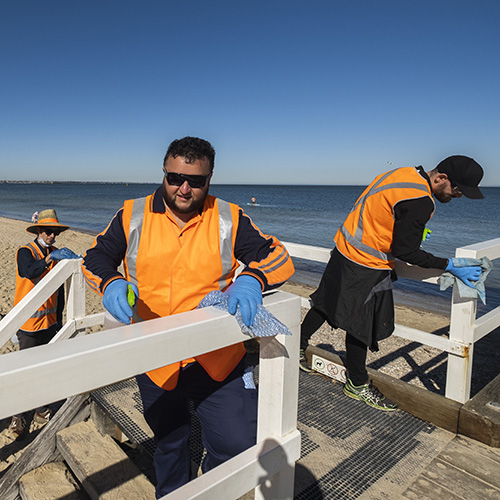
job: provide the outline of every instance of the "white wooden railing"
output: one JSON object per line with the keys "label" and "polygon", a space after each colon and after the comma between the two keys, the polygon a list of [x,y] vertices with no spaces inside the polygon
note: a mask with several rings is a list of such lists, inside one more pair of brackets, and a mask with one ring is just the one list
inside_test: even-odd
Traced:
{"label": "white wooden railing", "polygon": [[[472,361],[475,343],[500,325],[500,306],[476,319],[476,300],[465,300],[460,298],[455,284],[453,291],[451,308],[450,329],[448,338],[396,324],[394,335],[447,352],[448,356],[445,396],[458,402],[463,403],[470,399],[470,393],[472,374]],[[500,238],[456,249],[456,257],[464,257],[477,258],[488,257],[491,261],[500,258]],[[396,266],[396,271],[399,277],[412,279],[437,284],[442,270],[421,268],[397,261]],[[330,257],[330,249],[285,242],[285,244],[290,254],[294,257],[326,263]],[[309,300],[302,298],[302,307],[310,307]]]}
{"label": "white wooden railing", "polygon": [[[58,335],[59,340],[76,337],[62,342],[55,339],[49,344],[0,356],[0,419],[46,404],[117,382],[152,369],[249,339],[240,330],[234,317],[212,307],[122,327],[90,335],[77,336],[86,328],[104,323],[104,313],[85,317],[85,292],[79,260],[60,262],[0,323],[0,341],[3,345],[37,308],[67,279],[68,299],[67,321]],[[260,344],[257,444],[229,461],[164,497],[170,499],[204,499],[237,498],[255,488],[255,498],[293,499],[294,465],[300,454],[300,435],[297,428],[298,388],[298,360],[300,325],[300,301],[297,296],[283,292],[276,292],[264,296],[264,305],[292,331],[293,335],[262,338]]]}

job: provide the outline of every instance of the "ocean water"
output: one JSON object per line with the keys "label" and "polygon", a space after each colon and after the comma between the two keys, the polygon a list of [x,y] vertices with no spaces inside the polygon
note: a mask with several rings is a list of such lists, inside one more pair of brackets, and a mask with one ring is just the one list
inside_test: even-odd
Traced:
{"label": "ocean water", "polygon": [[[279,185],[211,185],[210,194],[240,205],[264,233],[276,235],[281,240],[328,248],[332,248],[334,235],[364,187],[360,186],[301,186]],[[30,223],[33,212],[49,208],[55,209],[61,222],[95,234],[103,230],[125,199],[141,197],[152,193],[157,188],[157,184],[89,183],[0,183],[0,216],[24,220]],[[430,239],[422,245],[424,249],[436,255],[450,257],[454,256],[456,248],[500,237],[500,187],[482,187],[485,200],[472,200],[464,198],[445,204],[436,203],[436,213],[427,226],[432,232]],[[403,303],[444,311],[449,310],[451,290],[440,292],[437,286],[401,279],[396,282],[396,300]],[[480,314],[500,305],[500,259],[486,280],[487,306],[477,303]],[[307,261],[296,260],[296,280],[315,285],[319,282],[324,265]],[[251,204],[251,197],[256,197],[257,206]]]}

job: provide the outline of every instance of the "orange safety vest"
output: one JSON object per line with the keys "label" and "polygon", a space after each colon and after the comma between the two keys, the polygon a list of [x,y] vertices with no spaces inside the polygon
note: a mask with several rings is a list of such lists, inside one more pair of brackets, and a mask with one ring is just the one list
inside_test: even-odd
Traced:
{"label": "orange safety vest", "polygon": [[[137,315],[144,320],[167,316],[195,309],[204,297],[211,291],[225,289],[230,284],[238,265],[233,251],[239,219],[238,206],[208,195],[202,213],[193,217],[181,230],[168,212],[162,213],[152,212],[154,194],[144,198],[125,201],[122,216],[123,227],[127,240],[127,250],[124,262],[125,278],[139,287],[140,295],[137,304]],[[222,381],[228,376],[245,354],[243,343],[239,343],[195,357],[214,380]],[[156,385],[171,391],[177,384],[181,363],[177,362],[146,373]]]}
{"label": "orange safety vest", "polygon": [[[58,292],[56,291],[31,317],[20,329],[24,331],[33,332],[47,329],[57,322],[57,298]],[[15,292],[14,305],[20,302],[35,286],[54,266],[56,262],[52,261],[44,272],[37,278],[31,279],[21,277],[16,264],[16,288]],[[30,243],[20,248],[28,248],[31,252],[36,261],[46,258],[35,243]],[[55,249],[51,246],[50,251]]]}
{"label": "orange safety vest", "polygon": [[345,257],[354,262],[366,267],[378,269],[393,269],[395,260],[391,253],[394,222],[394,207],[400,201],[425,197],[429,197],[435,207],[430,187],[428,183],[418,172],[415,167],[404,167],[380,175],[369,185],[358,199],[345,221],[338,231],[335,237],[337,248]]}

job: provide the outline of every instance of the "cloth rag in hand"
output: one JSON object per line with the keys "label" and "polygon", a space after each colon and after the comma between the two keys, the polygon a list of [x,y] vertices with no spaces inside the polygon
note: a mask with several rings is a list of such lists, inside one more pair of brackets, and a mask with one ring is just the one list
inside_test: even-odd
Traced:
{"label": "cloth rag in hand", "polygon": [[[262,305],[258,305],[256,314],[253,325],[249,327],[245,325],[242,319],[239,305],[236,311],[235,317],[243,333],[252,337],[264,337],[275,336],[280,334],[291,335],[290,330],[276,318]],[[224,311],[228,312],[228,295],[220,291],[212,291],[204,297],[198,306],[200,308],[211,306]]]}
{"label": "cloth rag in hand", "polygon": [[493,265],[491,261],[486,257],[482,257],[481,259],[471,258],[452,258],[453,266],[456,267],[481,266],[482,272],[480,277],[477,282],[473,282],[474,287],[472,288],[466,285],[463,281],[447,271],[442,274],[439,279],[440,288],[441,292],[456,283],[459,296],[465,299],[476,299],[479,297],[485,305],[486,303],[485,280]]}

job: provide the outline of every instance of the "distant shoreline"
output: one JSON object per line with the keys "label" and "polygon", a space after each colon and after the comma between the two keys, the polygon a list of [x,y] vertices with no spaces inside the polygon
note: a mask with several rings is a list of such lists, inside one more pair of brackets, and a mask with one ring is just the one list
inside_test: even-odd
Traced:
{"label": "distant shoreline", "polygon": [[[123,185],[128,185],[130,184],[137,185],[160,184],[160,181],[143,182],[135,181],[107,181],[91,180],[87,181],[75,180],[58,181],[46,180],[0,180],[0,184],[100,184]],[[253,186],[257,187],[266,186],[295,186],[299,187],[303,186],[316,187],[366,187],[366,183],[356,184],[309,184],[299,183],[295,184],[291,183],[271,183],[267,184],[249,183],[233,183],[215,182],[210,184],[213,186]],[[495,189],[500,187],[500,186],[481,185],[480,187],[486,189],[491,188]]]}

